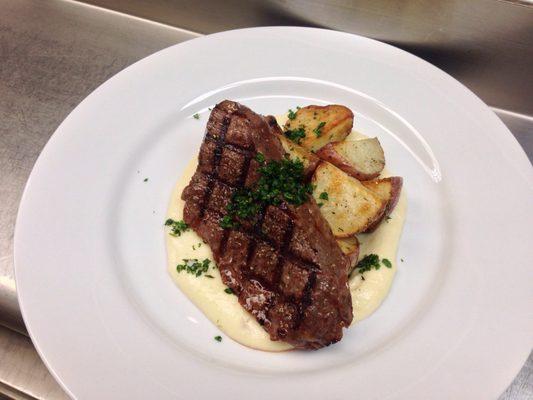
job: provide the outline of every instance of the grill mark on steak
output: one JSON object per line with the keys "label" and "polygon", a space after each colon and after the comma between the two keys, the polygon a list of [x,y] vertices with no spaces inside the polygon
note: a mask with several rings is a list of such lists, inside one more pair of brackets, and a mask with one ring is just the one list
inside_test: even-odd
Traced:
{"label": "grill mark on steak", "polygon": [[[204,201],[204,205],[206,201],[205,198],[209,199],[212,193],[214,185],[216,173],[217,175],[220,162],[223,145],[227,124],[224,124],[220,130],[215,136],[211,136],[211,138],[215,138],[215,144],[216,146],[213,153],[213,168],[211,169],[215,174],[208,174],[208,185],[205,194]],[[205,212],[206,207],[203,207],[200,215],[203,217]],[[204,143],[208,142],[207,137]]]}
{"label": "grill mark on steak", "polygon": [[[216,146],[214,152],[212,174],[209,174],[209,184],[206,191],[206,197],[209,198],[212,194],[220,162],[226,131],[230,121],[228,117],[224,115],[221,122],[221,126],[209,126],[209,121],[208,121],[204,143],[210,139],[215,141]],[[222,238],[218,244],[221,253],[225,252],[227,240],[229,235],[227,231],[223,230]],[[209,241],[201,235],[200,236],[211,245]],[[212,112],[209,120],[214,116],[214,113]],[[203,208],[204,213],[207,206]],[[205,199],[203,204],[206,204]]]}
{"label": "grill mark on steak", "polygon": [[253,184],[258,179],[256,155],[260,151],[267,160],[281,160],[285,154],[277,136],[279,128],[270,117],[268,120],[236,102],[224,101],[214,108],[207,123],[206,134],[200,152],[198,169],[181,196],[185,200],[184,219],[210,246],[224,283],[234,291],[243,307],[253,315],[269,334],[272,340],[283,340],[299,348],[316,349],[341,340],[342,328],[349,326],[352,319],[351,298],[347,282],[348,261],[339,248],[328,226],[311,196],[307,202],[297,207],[283,202],[278,206],[263,206],[251,222],[246,220],[233,229],[222,229],[219,224],[234,191]]}
{"label": "grill mark on steak", "polygon": [[311,293],[315,285],[316,281],[316,271],[311,271],[310,275],[306,285],[304,289],[304,293],[301,300],[299,307],[296,309],[298,310],[296,327],[299,327],[304,317],[304,313],[311,303]]}
{"label": "grill mark on steak", "polygon": [[289,220],[289,223],[284,235],[280,250],[282,257],[278,258],[277,271],[276,282],[279,287],[281,281],[282,271],[283,264],[288,261],[290,261],[290,256],[288,252],[288,243],[292,235],[293,227],[292,221]]}

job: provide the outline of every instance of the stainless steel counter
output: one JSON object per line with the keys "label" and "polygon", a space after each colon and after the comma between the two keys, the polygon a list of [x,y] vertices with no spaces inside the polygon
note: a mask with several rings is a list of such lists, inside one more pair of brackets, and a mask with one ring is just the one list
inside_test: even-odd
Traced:
{"label": "stainless steel counter", "polygon": [[130,64],[160,49],[199,36],[194,33],[77,3],[62,1],[0,0],[0,197],[2,204],[0,212],[0,321],[16,330],[25,331],[16,299],[16,291],[13,277],[12,240],[17,208],[25,182],[38,155],[58,125],[79,102],[103,82]]}
{"label": "stainless steel counter", "polygon": [[[59,0],[0,0],[0,200],[2,204],[0,211],[0,323],[11,329],[0,328],[0,392],[15,398],[62,399],[66,397],[46,370],[27,338],[17,301],[13,272],[13,231],[18,204],[25,182],[38,155],[52,133],[69,112],[97,86],[128,65],[162,48],[198,36],[196,33],[125,14],[76,2]],[[522,94],[507,93],[497,102],[494,90],[482,87],[482,78],[465,75],[465,79],[473,89],[482,88],[477,92],[500,107],[506,107],[511,110],[494,109],[513,132],[532,160],[533,157],[533,118],[515,111],[533,110],[529,91],[530,104]],[[293,12],[284,14],[275,0],[270,6],[256,3],[233,21],[239,26],[282,23],[289,24],[325,25],[307,16],[305,22],[295,17]],[[533,359],[532,356],[513,384],[500,399],[533,399]],[[209,32],[219,27],[212,11],[204,19],[198,14],[192,17],[194,9],[190,1],[182,1],[187,7],[188,23],[198,26],[202,32]],[[160,1],[153,6],[166,23],[179,25],[184,15],[170,6],[177,3]],[[153,10],[141,1],[113,2],[122,11],[157,19]],[[533,37],[513,41],[517,50],[522,48],[526,56],[532,53]],[[524,73],[524,90],[532,83]],[[506,15],[518,13],[516,9],[507,9]],[[231,1],[233,9],[238,10],[238,1]],[[531,11],[523,6],[511,5],[523,9],[522,13]],[[314,9],[319,10],[320,2],[313,2]],[[97,3],[107,6],[109,2],[102,0]],[[218,24],[223,28],[224,23],[219,16]],[[514,66],[515,74],[523,70]],[[493,72],[484,74],[494,79]],[[457,79],[463,78],[460,73],[455,73]],[[397,42],[406,43],[397,38]]]}
{"label": "stainless steel counter", "polygon": [[[45,144],[60,123],[77,104],[100,84],[130,64],[158,50],[197,36],[198,34],[73,2],[29,0],[0,0],[0,200],[2,205],[0,209],[0,323],[20,332],[26,333],[17,302],[13,270],[13,232],[18,204],[26,181],[37,157]],[[0,392],[17,399],[33,398],[51,400],[68,398],[46,369],[27,337],[0,327]]]}

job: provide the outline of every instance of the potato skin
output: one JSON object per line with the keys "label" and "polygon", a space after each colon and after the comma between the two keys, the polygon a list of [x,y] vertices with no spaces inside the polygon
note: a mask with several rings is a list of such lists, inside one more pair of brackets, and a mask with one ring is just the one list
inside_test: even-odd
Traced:
{"label": "potato skin", "polygon": [[394,177],[389,177],[366,182],[362,182],[363,185],[378,195],[385,204],[385,209],[383,215],[371,224],[363,233],[369,233],[374,231],[386,217],[390,215],[398,203],[403,185],[403,178],[396,176]]}
{"label": "potato skin", "polygon": [[386,216],[390,215],[398,203],[403,185],[403,177],[390,177],[385,179],[389,179],[392,185],[391,194],[391,198],[386,206],[385,212]]}
{"label": "potato skin", "polygon": [[381,165],[377,165],[373,172],[366,172],[361,169],[359,169],[355,163],[346,158],[338,151],[339,147],[350,143],[352,142],[346,141],[344,143],[340,142],[335,142],[329,143],[316,152],[317,156],[326,161],[331,163],[351,176],[361,181],[368,181],[377,178],[383,169],[385,164],[384,157]]}
{"label": "potato skin", "polygon": [[348,174],[359,180],[370,180],[375,178],[380,174],[374,175],[370,175],[363,174],[359,172],[341,155],[336,151],[332,143],[329,143],[323,147],[316,152],[317,156],[326,161],[334,165]]}
{"label": "potato skin", "polygon": [[[303,147],[311,151],[316,151],[330,142],[343,140],[350,134],[353,126],[354,116],[352,111],[347,107],[340,105],[330,105],[324,106],[311,105],[298,109],[293,120],[288,119],[284,126],[284,131],[297,129],[303,127],[305,131],[305,137],[298,143]],[[320,123],[324,123],[318,134],[313,131],[318,128]]]}

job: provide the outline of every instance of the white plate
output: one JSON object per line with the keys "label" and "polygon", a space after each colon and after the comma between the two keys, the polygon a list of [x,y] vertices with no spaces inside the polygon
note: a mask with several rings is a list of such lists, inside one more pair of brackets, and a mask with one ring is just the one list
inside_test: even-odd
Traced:
{"label": "white plate", "polygon": [[[163,50],[131,66],[102,85],[76,108],[56,131],[34,167],[20,207],[15,238],[16,285],[24,319],[36,347],[58,381],[76,399],[225,399],[246,398],[367,399],[411,399],[494,398],[505,389],[526,359],[532,344],[532,225],[533,172],[525,155],[506,127],[476,96],[443,72],[416,57],[383,43],[352,35],[324,30],[293,28],[262,28],[226,32],[201,38]],[[374,315],[347,332],[342,342],[317,352],[267,353],[248,349],[225,337],[221,344],[212,339],[220,333],[184,296],[167,275],[162,225],[171,189],[188,160],[198,151],[210,106],[225,98],[237,100],[262,113],[280,114],[293,105],[315,103],[347,104],[356,113],[356,128],[368,135],[378,135],[385,148],[389,169],[404,177],[409,209],[398,256],[403,258],[389,297]]]}

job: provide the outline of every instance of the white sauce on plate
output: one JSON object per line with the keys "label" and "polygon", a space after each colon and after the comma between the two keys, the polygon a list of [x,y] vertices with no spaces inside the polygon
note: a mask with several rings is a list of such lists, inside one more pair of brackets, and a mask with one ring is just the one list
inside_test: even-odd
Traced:
{"label": "white sauce on plate", "polygon": [[[194,231],[188,230],[177,237],[171,236],[165,230],[167,250],[167,265],[168,271],[174,281],[193,303],[225,334],[241,344],[256,349],[275,352],[289,350],[292,346],[283,342],[270,340],[269,335],[253,317],[238,304],[237,296],[225,292],[226,287],[222,282],[219,271],[214,267],[215,263],[210,249]],[[397,268],[396,255],[406,212],[406,201],[403,189],[399,202],[388,220],[383,221],[374,233],[357,235],[360,242],[360,260],[364,255],[374,253],[391,261],[392,268],[381,267],[378,271],[373,269],[364,273],[364,281],[359,274],[352,274],[349,283],[352,299],[354,317],[353,324],[367,317],[377,309],[389,292]],[[197,164],[197,156],[189,164],[174,188],[171,197],[167,217],[176,220],[182,220],[184,203],[181,199],[181,194],[195,172]],[[208,273],[212,278],[176,271],[176,266],[183,263],[183,259],[197,259],[201,261],[207,258],[212,261]],[[348,138],[353,140],[364,136],[354,131]],[[382,177],[391,176],[384,170]]]}

